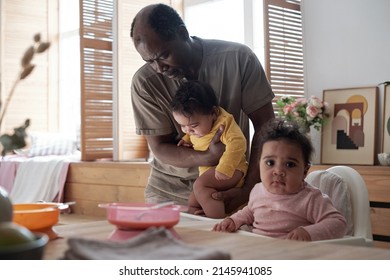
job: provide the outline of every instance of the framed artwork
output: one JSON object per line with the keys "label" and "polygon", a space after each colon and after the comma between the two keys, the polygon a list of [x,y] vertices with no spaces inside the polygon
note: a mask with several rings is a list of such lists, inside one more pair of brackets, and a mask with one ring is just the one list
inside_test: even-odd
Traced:
{"label": "framed artwork", "polygon": [[375,160],[376,127],[378,91],[378,87],[364,87],[360,88],[334,89],[323,91],[323,100],[329,104],[330,113],[330,117],[327,124],[322,128],[321,162],[324,164],[344,164],[367,165],[373,165]]}
{"label": "framed artwork", "polygon": [[382,152],[390,152],[390,85],[386,85],[384,89],[384,101],[383,122],[383,143]]}

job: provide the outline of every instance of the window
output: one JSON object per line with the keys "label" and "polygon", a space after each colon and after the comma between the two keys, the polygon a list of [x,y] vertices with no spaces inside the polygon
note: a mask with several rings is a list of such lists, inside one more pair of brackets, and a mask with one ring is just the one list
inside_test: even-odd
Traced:
{"label": "window", "polygon": [[[92,0],[80,0],[80,13],[82,26],[80,26],[81,65],[81,95],[82,101],[81,120],[82,160],[93,160],[101,158],[108,158],[121,161],[139,159],[144,160],[148,158],[149,150],[146,141],[143,136],[136,135],[134,123],[132,117],[131,97],[130,92],[131,78],[135,72],[144,62],[136,51],[130,37],[130,27],[133,18],[142,7],[156,2],[151,0],[139,2],[130,0],[115,1],[111,0],[96,1]],[[170,4],[170,0],[165,3]]]}
{"label": "window", "polygon": [[[184,0],[184,20],[191,36],[193,35],[209,39],[219,39],[244,43],[245,39],[244,24],[244,8],[243,1],[231,0],[205,1]],[[215,11],[219,11],[217,20]]]}
{"label": "window", "polygon": [[80,75],[80,48],[79,25],[79,0],[59,0],[59,63],[58,61],[59,73],[59,130],[63,133],[74,139],[78,140],[80,133]]}
{"label": "window", "polygon": [[304,97],[303,42],[302,37],[302,22],[300,8],[300,0],[292,1],[284,0],[264,0],[265,36],[265,70],[277,99],[286,95],[297,97]]}
{"label": "window", "polygon": [[113,158],[113,89],[114,83],[113,54],[113,37],[112,30],[114,3],[109,0],[98,1],[84,0],[80,2],[80,61],[81,71],[80,75],[81,81],[81,146],[82,160],[93,160],[101,158]]}
{"label": "window", "polygon": [[[263,64],[264,58],[263,23],[262,18],[262,0],[219,0],[215,1],[193,0],[184,0],[184,20],[189,31],[190,35],[198,36],[203,38],[214,39],[218,39],[237,42],[248,45],[256,54]],[[218,11],[217,20],[215,11]]]}

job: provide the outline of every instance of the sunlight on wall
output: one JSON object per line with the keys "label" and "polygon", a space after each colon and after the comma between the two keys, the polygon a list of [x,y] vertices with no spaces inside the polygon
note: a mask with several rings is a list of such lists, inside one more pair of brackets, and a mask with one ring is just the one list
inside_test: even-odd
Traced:
{"label": "sunlight on wall", "polygon": [[264,58],[264,34],[263,29],[262,0],[216,0],[212,1],[196,0],[184,0],[184,20],[190,35],[196,36],[207,39],[218,39],[242,43],[248,45],[256,54],[263,64]]}

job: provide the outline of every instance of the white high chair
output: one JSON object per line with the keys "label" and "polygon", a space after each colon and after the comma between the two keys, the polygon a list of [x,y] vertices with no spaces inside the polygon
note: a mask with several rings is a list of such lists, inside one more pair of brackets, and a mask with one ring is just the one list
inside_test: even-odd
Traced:
{"label": "white high chair", "polygon": [[367,187],[363,179],[359,173],[351,167],[345,166],[335,166],[324,170],[313,171],[307,175],[306,181],[313,186],[320,188],[324,193],[328,195],[336,207],[345,217],[347,221],[347,234],[344,238],[319,241],[315,242],[320,242],[335,243],[351,245],[372,246],[373,241],[371,225],[370,210]]}
{"label": "white high chair", "polygon": [[[351,167],[343,166],[335,166],[325,170],[320,170],[309,173],[305,180],[312,186],[320,188],[322,192],[328,195],[336,207],[345,217],[347,221],[347,235],[342,238],[317,241],[312,241],[315,243],[333,243],[349,245],[366,246],[372,246],[373,241],[372,236],[370,214],[370,209],[368,197],[368,192],[364,181],[360,174]],[[193,215],[186,213],[181,213],[180,225],[182,226],[206,230],[211,230],[216,223],[223,219],[214,219]],[[266,236],[255,234],[251,232],[251,227],[243,225],[237,233],[245,235],[258,236],[264,238],[272,238]]]}

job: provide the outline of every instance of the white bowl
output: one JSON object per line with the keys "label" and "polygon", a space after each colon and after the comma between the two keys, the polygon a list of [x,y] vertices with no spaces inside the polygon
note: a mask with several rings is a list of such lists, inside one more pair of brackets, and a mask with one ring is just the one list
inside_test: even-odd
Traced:
{"label": "white bowl", "polygon": [[381,165],[384,166],[390,166],[390,153],[379,153],[378,155],[378,159]]}

